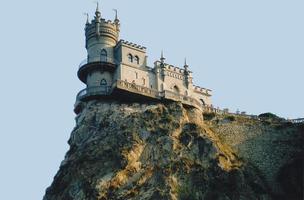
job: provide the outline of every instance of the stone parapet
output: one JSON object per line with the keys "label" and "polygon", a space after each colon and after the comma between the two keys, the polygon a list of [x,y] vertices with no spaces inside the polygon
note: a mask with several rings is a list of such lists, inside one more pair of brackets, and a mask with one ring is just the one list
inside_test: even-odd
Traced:
{"label": "stone parapet", "polygon": [[142,86],[137,85],[134,83],[130,83],[126,81],[121,80],[117,80],[113,87],[117,87],[116,88],[125,90],[129,92],[138,94],[154,98],[159,98],[159,92],[157,90]]}
{"label": "stone parapet", "polygon": [[165,90],[159,94],[164,99],[169,99],[175,101],[179,101],[183,103],[184,104],[192,106],[197,108],[201,110],[202,110],[202,105],[199,101],[194,98],[170,91],[166,90]]}
{"label": "stone parapet", "polygon": [[194,90],[195,92],[203,94],[208,96],[212,96],[212,90],[204,88],[198,86],[194,86]]}

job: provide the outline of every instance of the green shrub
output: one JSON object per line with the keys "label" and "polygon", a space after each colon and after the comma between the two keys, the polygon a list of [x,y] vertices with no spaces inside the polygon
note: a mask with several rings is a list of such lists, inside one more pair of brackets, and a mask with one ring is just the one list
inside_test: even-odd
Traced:
{"label": "green shrub", "polygon": [[274,119],[279,118],[278,116],[272,113],[268,112],[267,113],[263,113],[259,115],[258,116],[258,117],[263,118],[270,118]]}
{"label": "green shrub", "polygon": [[235,121],[235,116],[231,115],[229,115],[224,118],[230,121]]}
{"label": "green shrub", "polygon": [[279,117],[276,115],[272,113],[268,112],[269,113],[263,113],[258,116],[260,119],[265,120],[272,122],[277,122],[284,121],[284,119]]}
{"label": "green shrub", "polygon": [[215,113],[209,112],[211,113],[203,113],[203,116],[204,120],[209,120],[207,121],[211,120],[215,117]]}

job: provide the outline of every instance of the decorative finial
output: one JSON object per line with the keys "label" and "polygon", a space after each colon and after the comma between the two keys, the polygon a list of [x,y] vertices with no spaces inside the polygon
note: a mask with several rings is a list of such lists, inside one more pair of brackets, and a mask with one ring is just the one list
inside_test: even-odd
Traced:
{"label": "decorative finial", "polygon": [[188,67],[189,67],[187,63],[187,59],[185,57],[184,66],[185,72],[188,73]]}
{"label": "decorative finial", "polygon": [[88,13],[84,13],[85,16],[86,14],[87,20],[86,21],[86,25],[89,24],[89,14]]}
{"label": "decorative finial", "polygon": [[96,12],[99,12],[99,3],[100,2],[96,1],[97,7],[96,8]]}
{"label": "decorative finial", "polygon": [[98,19],[101,17],[101,12],[99,10],[99,3],[100,2],[96,1],[97,7],[96,6],[95,18]]}
{"label": "decorative finial", "polygon": [[115,13],[115,21],[119,21],[118,17],[118,13],[117,9],[113,9],[113,10]]}
{"label": "decorative finial", "polygon": [[165,60],[163,53],[163,49],[161,52],[161,56],[160,60],[163,65]]}

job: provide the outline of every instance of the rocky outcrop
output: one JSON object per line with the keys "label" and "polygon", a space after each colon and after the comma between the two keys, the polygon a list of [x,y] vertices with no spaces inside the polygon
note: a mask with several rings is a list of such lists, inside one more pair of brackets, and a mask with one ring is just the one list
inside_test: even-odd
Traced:
{"label": "rocky outcrop", "polygon": [[[70,149],[60,167],[51,186],[47,190],[43,200],[96,200],[115,199],[120,200],[133,199],[148,200],[152,199],[159,200],[166,199],[179,200],[212,199],[268,199],[279,198],[283,199],[292,193],[294,198],[298,198],[297,189],[299,181],[295,174],[299,168],[299,157],[293,156],[294,152],[303,153],[301,147],[295,147],[295,152],[289,148],[296,135],[304,130],[297,127],[288,127],[296,134],[290,133],[288,142],[279,137],[275,143],[269,142],[267,134],[273,133],[258,132],[260,122],[253,123],[251,129],[239,119],[233,121],[217,118],[204,121],[202,113],[196,109],[183,107],[180,103],[152,104],[141,104],[137,103],[127,104],[111,101],[96,101],[84,103],[82,112],[77,118],[77,123],[69,140]],[[280,153],[272,155],[267,159],[258,155],[263,152],[270,154],[266,148],[268,142],[270,148],[281,142],[286,144]],[[278,192],[269,184],[273,182],[277,182],[278,187],[284,188],[284,192]],[[289,155],[284,161],[280,160],[281,152]],[[290,183],[286,180],[285,175],[291,176]],[[232,137],[239,137],[235,141]],[[271,163],[276,161],[277,165]]]}
{"label": "rocky outcrop", "polygon": [[217,133],[222,142],[229,144],[235,153],[242,158],[244,162],[249,163],[259,170],[260,174],[270,187],[272,193],[275,197],[275,199],[303,199],[303,174],[304,168],[303,164],[304,158],[304,153],[303,149],[304,145],[304,124],[293,124],[287,121],[276,118],[275,119],[267,118],[253,119],[242,116],[223,116],[219,115],[210,120],[204,122],[213,130]]}

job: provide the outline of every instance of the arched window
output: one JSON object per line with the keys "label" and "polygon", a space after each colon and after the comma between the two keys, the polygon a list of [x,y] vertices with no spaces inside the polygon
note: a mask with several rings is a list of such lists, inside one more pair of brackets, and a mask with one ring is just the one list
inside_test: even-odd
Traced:
{"label": "arched window", "polygon": [[101,86],[107,86],[107,81],[104,79],[102,79],[100,83]]}
{"label": "arched window", "polygon": [[139,57],[137,56],[134,57],[134,62],[137,64],[139,64]]}
{"label": "arched window", "polygon": [[179,93],[179,88],[175,85],[173,88],[173,90],[175,93]]}
{"label": "arched window", "polygon": [[101,55],[101,62],[107,62],[107,51],[104,49],[102,49],[101,52],[100,57]]}
{"label": "arched window", "polygon": [[185,96],[188,96],[188,91],[186,89],[185,94]]}
{"label": "arched window", "polygon": [[128,58],[129,62],[131,62],[132,64],[133,60],[133,56],[130,54],[128,54]]}

